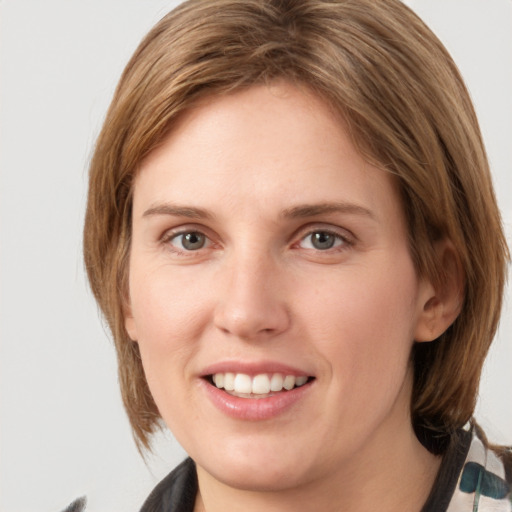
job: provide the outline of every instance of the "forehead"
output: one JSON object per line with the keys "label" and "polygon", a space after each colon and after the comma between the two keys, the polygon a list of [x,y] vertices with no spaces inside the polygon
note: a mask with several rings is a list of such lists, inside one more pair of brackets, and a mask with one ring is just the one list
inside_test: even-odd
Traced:
{"label": "forehead", "polygon": [[[252,142],[254,147],[259,143],[265,144],[269,151],[275,144],[268,144],[272,139],[282,152],[285,148],[285,143],[295,139],[298,146],[301,142],[295,129],[307,125],[310,131],[317,132],[326,128],[336,131],[345,130],[345,123],[342,117],[321,97],[304,84],[292,84],[282,79],[267,84],[257,84],[230,92],[214,92],[194,102],[177,116],[162,143],[145,158],[138,169],[143,169],[167,150],[162,146],[178,148],[185,139],[195,138],[194,143],[198,150],[196,157],[202,156],[199,150],[208,150],[210,154],[211,145],[216,143],[219,150],[225,151],[227,145],[232,144],[233,155],[243,139],[243,148]],[[272,137],[262,138],[272,133]]]}
{"label": "forehead", "polygon": [[255,202],[274,204],[286,209],[296,204],[323,202],[360,201],[369,207],[378,202],[397,202],[395,186],[390,175],[368,163],[356,149],[342,119],[319,97],[306,88],[299,88],[283,82],[270,85],[256,86],[227,95],[205,98],[194,108],[184,113],[160,146],[144,160],[135,181],[135,210],[152,202],[171,201],[209,208],[228,199],[239,208]]}

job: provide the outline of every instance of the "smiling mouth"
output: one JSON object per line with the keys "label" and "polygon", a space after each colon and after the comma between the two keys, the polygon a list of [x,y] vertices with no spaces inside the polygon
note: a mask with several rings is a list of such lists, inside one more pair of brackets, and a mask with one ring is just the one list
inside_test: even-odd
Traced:
{"label": "smiling mouth", "polygon": [[252,377],[246,374],[226,372],[224,373],[217,373],[206,376],[206,380],[212,385],[223,390],[230,395],[242,398],[251,398],[253,399],[266,398],[301,387],[315,379],[313,377],[289,375],[280,373],[264,374],[259,374]]}

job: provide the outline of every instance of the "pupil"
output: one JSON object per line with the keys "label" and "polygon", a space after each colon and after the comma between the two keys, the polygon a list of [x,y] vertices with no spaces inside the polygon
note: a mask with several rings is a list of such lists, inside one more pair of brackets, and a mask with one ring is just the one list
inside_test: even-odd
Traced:
{"label": "pupil", "polygon": [[183,247],[189,250],[195,250],[199,249],[203,247],[205,242],[203,234],[198,233],[189,233],[183,236]]}
{"label": "pupil", "polygon": [[329,249],[333,247],[335,241],[334,236],[328,233],[324,232],[318,232],[313,234],[312,244],[315,248],[320,249]]}

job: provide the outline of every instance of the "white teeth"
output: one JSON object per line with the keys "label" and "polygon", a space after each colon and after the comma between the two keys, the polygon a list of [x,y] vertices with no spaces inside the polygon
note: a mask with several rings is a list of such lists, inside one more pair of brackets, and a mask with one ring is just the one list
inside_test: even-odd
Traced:
{"label": "white teeth", "polygon": [[224,375],[224,379],[223,386],[225,390],[232,391],[234,390],[234,386],[235,374],[233,373],[225,373]]}
{"label": "white teeth", "polygon": [[269,377],[265,374],[261,374],[254,377],[252,381],[252,393],[257,394],[266,394],[270,392],[270,381]]}
{"label": "white teeth", "polygon": [[237,393],[243,393],[250,394],[252,391],[252,380],[249,375],[243,374],[236,374],[234,381],[234,391]]}
{"label": "white teeth", "polygon": [[281,374],[277,373],[272,375],[272,377],[270,381],[270,389],[275,392],[280,391],[283,389],[283,377]]}
{"label": "white teeth", "polygon": [[269,374],[259,374],[253,377],[246,374],[228,372],[226,373],[215,373],[212,377],[213,382],[217,388],[222,388],[229,391],[246,396],[249,395],[267,395],[273,392],[279,392],[285,390],[291,390],[295,387],[303,386],[308,380],[307,376],[284,375],[279,373]]}
{"label": "white teeth", "polygon": [[215,374],[213,377],[213,380],[217,388],[222,388],[224,385],[224,374],[220,373],[219,374]]}
{"label": "white teeth", "polygon": [[301,377],[296,377],[295,384],[295,385],[299,387],[303,385],[307,382],[308,377],[306,376],[299,376]]}
{"label": "white teeth", "polygon": [[283,387],[287,390],[292,390],[295,385],[296,378],[295,377],[291,375],[287,375],[284,380]]}

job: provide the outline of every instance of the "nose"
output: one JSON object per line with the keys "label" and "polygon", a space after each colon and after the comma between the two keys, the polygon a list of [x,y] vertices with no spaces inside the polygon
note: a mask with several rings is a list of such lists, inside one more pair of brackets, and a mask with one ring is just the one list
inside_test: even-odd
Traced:
{"label": "nose", "polygon": [[214,315],[214,322],[216,327],[225,333],[244,340],[254,340],[268,338],[276,336],[287,330],[290,324],[290,317],[285,298],[285,289],[283,285],[283,274],[273,260],[270,255],[253,255],[246,257],[233,257],[230,261],[226,261],[221,278],[223,283],[219,288],[223,291],[219,294]]}

